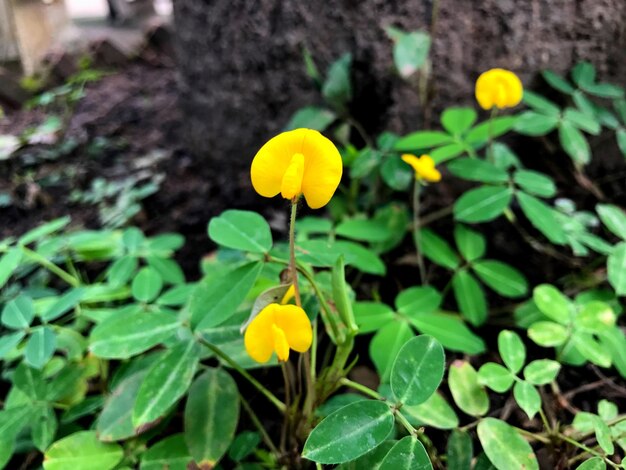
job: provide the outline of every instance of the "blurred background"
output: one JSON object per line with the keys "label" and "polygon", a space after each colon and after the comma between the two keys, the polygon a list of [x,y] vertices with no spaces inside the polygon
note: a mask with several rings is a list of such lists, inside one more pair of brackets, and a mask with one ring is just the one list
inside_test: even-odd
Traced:
{"label": "blurred background", "polygon": [[[349,53],[350,94],[339,114],[362,128],[338,129],[340,140],[362,147],[364,135],[376,136],[386,130],[401,134],[435,126],[442,108],[455,105],[474,105],[474,82],[481,72],[495,66],[510,69],[521,77],[526,88],[551,93],[538,72],[548,68],[564,76],[582,59],[594,64],[598,80],[623,86],[626,82],[626,3],[622,0],[333,0],[314,2],[267,0],[0,0],[0,162],[4,167],[0,175],[0,237],[33,226],[34,222],[72,212],[75,222],[85,226],[118,226],[132,221],[148,231],[173,229],[205,243],[206,221],[225,207],[257,208],[262,201],[251,192],[247,170],[256,149],[285,126],[300,107],[323,104],[320,79],[338,59]],[[392,28],[426,35],[430,48],[423,66],[408,78],[394,68]],[[591,176],[616,171],[618,149],[598,136],[591,143],[607,156],[588,168]],[[529,159],[545,160],[545,149],[540,145],[526,150]]]}

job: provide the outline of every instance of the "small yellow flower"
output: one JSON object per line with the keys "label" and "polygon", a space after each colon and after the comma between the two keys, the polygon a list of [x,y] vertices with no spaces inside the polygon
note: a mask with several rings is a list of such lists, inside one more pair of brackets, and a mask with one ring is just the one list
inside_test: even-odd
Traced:
{"label": "small yellow flower", "polygon": [[252,161],[251,170],[251,178],[253,186],[257,193],[265,197],[273,197],[280,193],[286,199],[293,199],[303,194],[308,205],[314,209],[322,207],[329,202],[338,186],[341,179],[343,168],[342,158],[334,144],[328,139],[318,132],[310,129],[298,129],[282,133],[269,140],[258,152]]}
{"label": "small yellow flower", "polygon": [[276,352],[279,361],[288,361],[290,349],[303,353],[310,348],[312,341],[312,329],[310,321],[303,309],[294,305],[282,305],[274,303],[264,308],[251,322],[246,330],[244,337],[245,347],[248,353],[256,362],[265,363],[271,358],[273,352]]}
{"label": "small yellow flower", "polygon": [[428,155],[421,155],[419,158],[414,155],[408,154],[404,154],[401,158],[406,163],[410,165],[415,170],[415,178],[418,180],[424,180],[430,182],[437,182],[441,180],[441,173],[435,168],[435,164],[432,158]]}
{"label": "small yellow flower", "polygon": [[513,107],[519,104],[523,95],[523,86],[521,80],[512,72],[504,69],[494,68],[481,74],[476,82],[475,89],[475,95],[478,102],[481,107],[486,110],[492,109],[495,106],[500,109]]}

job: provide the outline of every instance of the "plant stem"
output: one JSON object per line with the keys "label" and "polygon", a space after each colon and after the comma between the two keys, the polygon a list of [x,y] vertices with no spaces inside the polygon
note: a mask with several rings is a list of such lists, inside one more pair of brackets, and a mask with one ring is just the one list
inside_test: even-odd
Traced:
{"label": "plant stem", "polygon": [[295,228],[297,209],[297,196],[292,200],[289,233],[289,245],[290,257],[289,266],[291,273],[294,290],[296,305],[300,307],[302,306],[298,281],[298,274],[295,257]]}
{"label": "plant stem", "polygon": [[422,284],[426,284],[427,282],[426,274],[421,246],[420,221],[420,203],[421,183],[417,178],[414,183],[413,200],[413,236],[416,248],[417,260],[420,277]]}
{"label": "plant stem", "polygon": [[551,440],[548,438],[538,434],[534,433],[531,432],[521,428],[515,427],[513,428],[519,433],[531,439],[537,440],[541,442],[546,444],[550,444]]}
{"label": "plant stem", "polygon": [[47,259],[38,253],[24,246],[20,246],[22,252],[29,258],[55,274],[60,278],[69,284],[74,287],[80,286],[80,281],[69,273]]}
{"label": "plant stem", "polygon": [[548,420],[542,408],[539,409],[539,414],[543,423],[544,426],[549,436],[553,435],[553,429]]}
{"label": "plant stem", "polygon": [[487,160],[491,163],[495,163],[495,159],[493,153],[493,121],[497,113],[497,108],[494,106],[491,111],[488,124],[488,139],[487,156]]}
{"label": "plant stem", "polygon": [[271,438],[250,405],[240,393],[240,399],[243,406],[246,411],[249,415],[252,422],[258,430],[261,435],[263,440],[268,447],[272,453],[274,453],[277,457],[281,455],[279,451],[271,439]]}
{"label": "plant stem", "polygon": [[393,410],[397,421],[412,435],[417,438],[421,433],[410,424],[400,411],[399,409],[395,409]]}
{"label": "plant stem", "polygon": [[285,403],[287,411],[284,415],[284,419],[281,434],[280,447],[283,452],[286,448],[287,435],[290,434],[291,412],[290,413],[291,401],[291,397],[290,390],[291,384],[289,379],[289,375],[287,371],[287,364],[281,361],[281,368],[284,381],[285,397]]}
{"label": "plant stem", "polygon": [[602,458],[606,463],[615,468],[621,468],[609,459],[604,456],[600,453],[577,441],[568,437],[561,433],[559,433],[558,436],[560,439],[574,446],[579,448],[592,455]]}
{"label": "plant stem", "polygon": [[287,408],[285,404],[282,402],[273,394],[231,358],[217,347],[200,336],[195,335],[195,337],[200,343],[208,348],[245,378],[275,406],[280,412],[285,413]]}
{"label": "plant stem", "polygon": [[371,397],[375,399],[384,400],[384,397],[377,392],[373,390],[368,387],[344,377],[340,379],[339,383],[344,386],[349,387]]}

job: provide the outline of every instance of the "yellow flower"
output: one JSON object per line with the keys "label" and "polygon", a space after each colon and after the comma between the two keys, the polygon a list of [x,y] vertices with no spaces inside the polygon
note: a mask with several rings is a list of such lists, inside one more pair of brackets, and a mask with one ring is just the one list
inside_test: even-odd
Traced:
{"label": "yellow flower", "polygon": [[254,189],[263,197],[273,197],[280,193],[286,199],[293,199],[303,194],[308,205],[314,209],[322,207],[330,201],[341,179],[343,168],[341,156],[332,142],[315,130],[307,129],[298,129],[282,133],[269,140],[258,152],[252,161],[251,170],[251,178]]}
{"label": "yellow flower", "polygon": [[283,305],[272,303],[263,309],[252,321],[246,330],[244,337],[245,347],[248,353],[256,362],[265,363],[271,358],[273,352],[276,352],[279,361],[287,361],[289,357],[289,350],[292,349],[298,352],[305,352],[310,348],[312,341],[312,329],[310,321],[303,309],[294,305]]}
{"label": "yellow flower", "polygon": [[520,102],[523,95],[523,85],[519,78],[512,72],[504,69],[494,68],[481,74],[476,82],[475,89],[475,95],[478,102],[481,107],[486,110],[492,109],[495,106],[500,109],[517,106]]}
{"label": "yellow flower", "polygon": [[401,158],[406,163],[410,165],[415,170],[415,178],[418,180],[424,180],[430,182],[437,182],[441,180],[441,173],[435,168],[435,164],[432,158],[428,155],[421,155],[419,158],[414,155],[408,154],[404,154]]}

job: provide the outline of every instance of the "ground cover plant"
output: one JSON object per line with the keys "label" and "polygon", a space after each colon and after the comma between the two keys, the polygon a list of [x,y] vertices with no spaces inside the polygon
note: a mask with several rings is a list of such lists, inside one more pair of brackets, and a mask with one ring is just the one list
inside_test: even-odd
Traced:
{"label": "ground cover plant", "polygon": [[[598,157],[589,137],[603,134],[626,159],[626,103],[622,87],[597,81],[592,64],[579,63],[567,78],[542,70],[549,96],[526,90],[514,72],[497,68],[486,71],[476,81],[476,107],[449,107],[441,112],[437,129],[419,129],[406,135],[368,135],[347,107],[352,95],[350,54],[339,58],[323,75],[305,50],[305,64],[326,105],[303,108],[250,159],[250,183],[261,198],[284,198],[288,220],[283,233],[260,212],[229,208],[207,222],[206,234],[218,249],[198,261],[203,275],[193,280],[175,260],[186,239],[175,232],[149,236],[137,227],[122,227],[135,212],[102,218],[102,230],[72,229],[68,217],[59,218],[0,242],[0,359],[3,365],[0,422],[0,462],[8,468],[80,469],[289,468],[473,469],[622,468],[626,442],[626,339],[623,328],[623,302],[626,291],[626,218],[623,181],[616,194],[606,193],[586,170]],[[390,28],[396,72],[427,101],[429,36]],[[524,149],[547,148],[562,168],[551,174]],[[433,204],[433,191],[446,184],[456,189],[448,203]],[[76,196],[99,202],[107,193],[103,182]],[[503,239],[523,255],[506,258],[493,248]],[[595,203],[568,198],[571,185],[585,192]],[[549,275],[535,264],[545,259],[560,267]]]}

